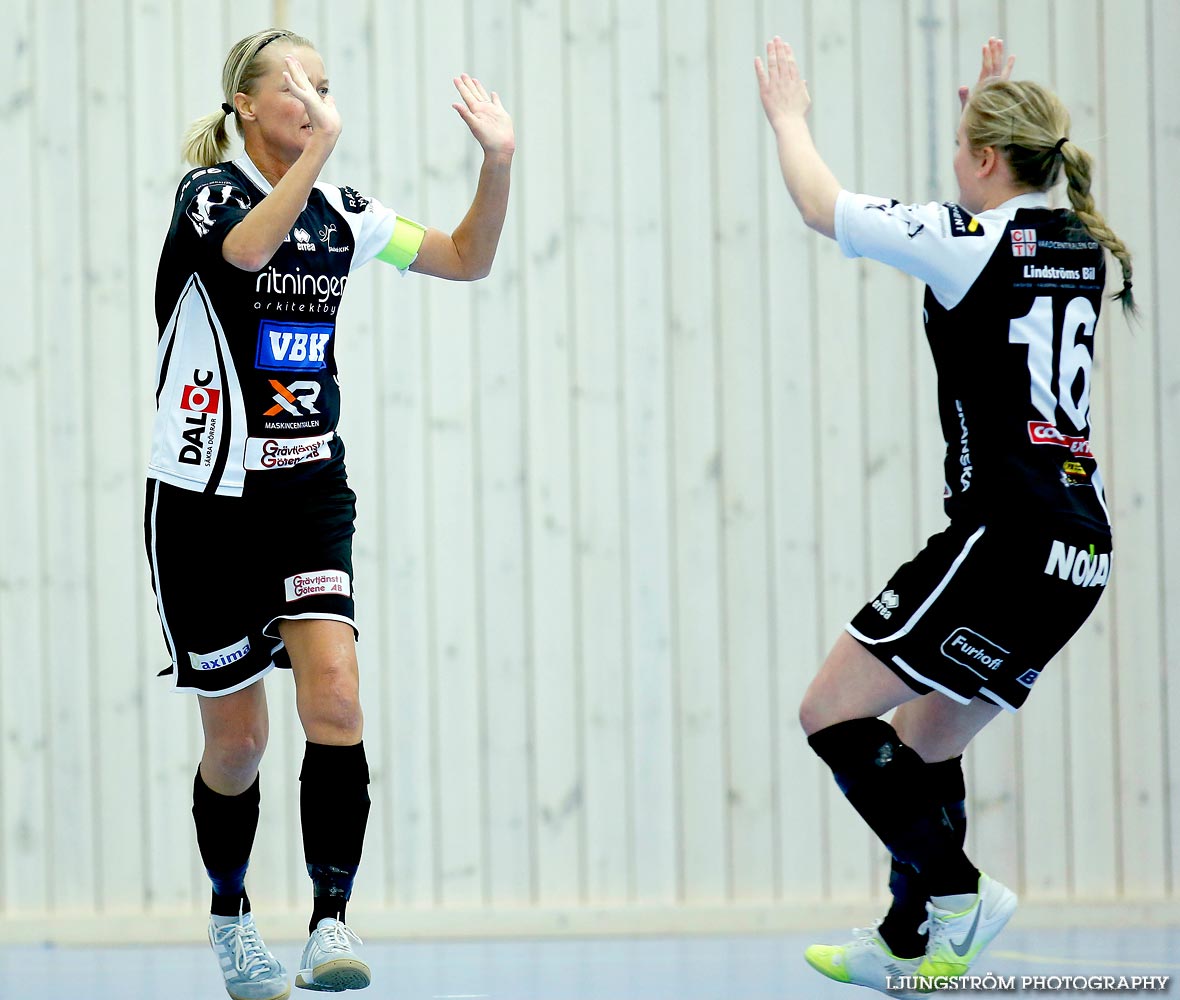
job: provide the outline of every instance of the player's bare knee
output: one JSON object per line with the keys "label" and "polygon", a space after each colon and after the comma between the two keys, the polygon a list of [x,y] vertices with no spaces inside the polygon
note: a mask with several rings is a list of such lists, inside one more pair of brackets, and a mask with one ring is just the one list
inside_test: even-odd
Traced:
{"label": "player's bare knee", "polygon": [[363,717],[359,697],[359,689],[355,676],[346,671],[329,670],[322,676],[317,678],[310,691],[302,692],[299,701],[299,714],[308,738],[314,742],[338,743],[360,741],[363,725]]}

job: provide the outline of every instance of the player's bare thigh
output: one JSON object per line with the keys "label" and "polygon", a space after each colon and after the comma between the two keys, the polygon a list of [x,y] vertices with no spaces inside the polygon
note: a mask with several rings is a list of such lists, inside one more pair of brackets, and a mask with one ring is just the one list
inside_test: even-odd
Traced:
{"label": "player's bare thigh", "polygon": [[937,692],[932,692],[900,706],[892,717],[891,722],[901,741],[912,748],[927,764],[951,759],[962,754],[976,734],[1001,711],[999,707],[976,697],[967,705],[963,705]]}

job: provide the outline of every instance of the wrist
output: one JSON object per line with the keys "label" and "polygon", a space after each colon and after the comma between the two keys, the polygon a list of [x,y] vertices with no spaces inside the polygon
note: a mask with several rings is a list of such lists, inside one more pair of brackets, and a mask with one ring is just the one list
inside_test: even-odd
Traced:
{"label": "wrist", "polygon": [[489,166],[496,167],[509,167],[513,158],[514,152],[514,147],[504,150],[495,150],[497,151],[484,150],[484,163]]}

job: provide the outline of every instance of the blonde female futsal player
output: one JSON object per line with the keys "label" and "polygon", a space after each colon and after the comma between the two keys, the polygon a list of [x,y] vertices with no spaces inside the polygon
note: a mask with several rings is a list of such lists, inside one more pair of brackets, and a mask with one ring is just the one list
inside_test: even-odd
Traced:
{"label": "blonde female futsal player", "polygon": [[[467,215],[451,235],[413,223],[356,191],[319,180],[343,127],[320,57],[307,38],[271,28],[234,44],[224,65],[222,110],[193,123],[185,153],[198,167],[181,180],[155,288],[160,340],[145,531],[158,605],[177,690],[197,692],[206,743],[195,781],[193,811],[200,850],[213,887],[209,935],[230,995],[241,1000],[274,1000],[290,993],[286,971],[266,947],[253,921],[244,881],[259,814],[258,767],[269,733],[263,678],[277,665],[291,668],[307,744],[301,772],[300,808],[306,861],[314,892],[310,931],[296,984],[314,990],[361,989],[372,977],[344,917],[360,858],[370,801],[356,653],[351,550],[355,509],[338,434],[339,395],[334,354],[337,312],[352,270],[376,257],[398,269],[462,280],[484,277],[492,265],[506,212],[515,135],[497,95],[466,75],[454,81],[462,101],[453,105],[485,152],[477,190]],[[225,163],[227,117],[233,118],[246,146],[243,156]]]}
{"label": "blonde female futsal player", "polygon": [[[1111,535],[1101,478],[1089,445],[1089,397],[1094,334],[1105,282],[1104,248],[1117,257],[1123,272],[1122,304],[1132,310],[1130,253],[1099,216],[1090,193],[1092,158],[1069,139],[1069,114],[1055,95],[1035,83],[1009,81],[1000,43],[985,45],[982,79],[964,103],[953,164],[959,188],[957,203],[914,205],[844,191],[817,152],[804,119],[811,102],[791,49],[776,36],[755,66],[763,106],[776,135],[783,178],[806,224],[838,242],[845,256],[879,259],[925,281],[924,320],[938,375],[938,403],[946,451],[944,498],[950,525],[890,578],[884,589],[851,620],[804,696],[799,718],[812,748],[830,767],[842,792],[891,852],[893,906],[884,920],[846,945],[809,947],[807,962],[831,979],[895,991],[900,976],[960,976],[1007,922],[1017,903],[1012,892],[977,869],[964,853],[964,791],[960,755],[976,733],[1002,709],[1017,711],[1045,665],[1091,614],[1111,573]],[[1072,210],[1051,210],[1047,194],[1064,168]],[[891,725],[878,717],[896,707]]]}

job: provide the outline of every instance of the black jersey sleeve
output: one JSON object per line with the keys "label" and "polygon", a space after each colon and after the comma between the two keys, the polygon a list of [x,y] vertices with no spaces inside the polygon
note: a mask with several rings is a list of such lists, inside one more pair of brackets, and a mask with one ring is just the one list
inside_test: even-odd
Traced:
{"label": "black jersey sleeve", "polygon": [[172,226],[172,235],[185,250],[201,258],[220,257],[222,244],[229,233],[246,215],[252,206],[250,196],[227,171],[219,167],[211,167],[191,172],[184,180],[178,190]]}

